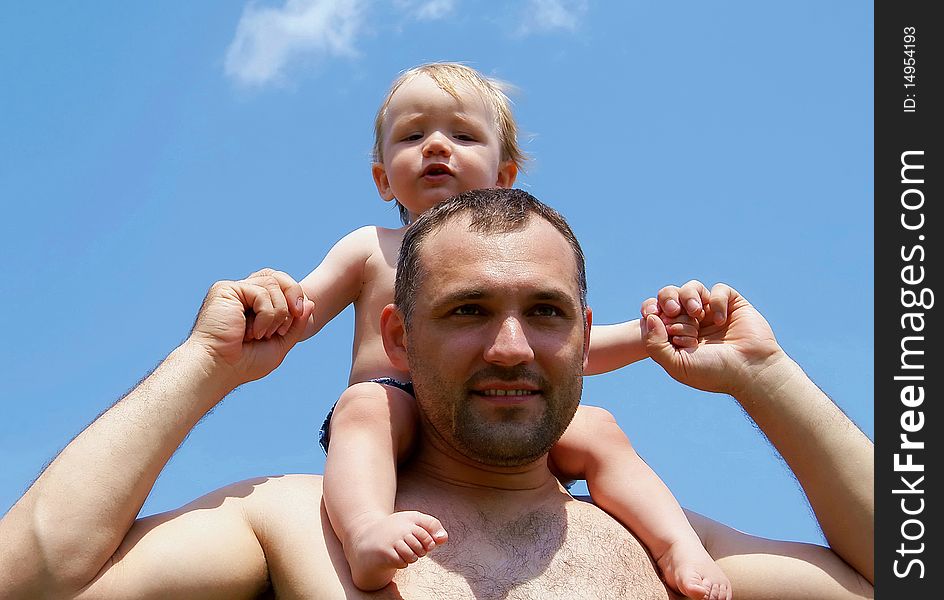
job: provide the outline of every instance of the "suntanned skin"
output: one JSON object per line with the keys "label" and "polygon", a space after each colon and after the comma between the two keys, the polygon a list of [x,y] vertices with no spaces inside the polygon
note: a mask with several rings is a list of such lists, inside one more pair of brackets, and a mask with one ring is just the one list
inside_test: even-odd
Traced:
{"label": "suntanned skin", "polygon": [[[393,584],[373,595],[354,590],[341,548],[320,505],[320,477],[284,476],[234,484],[173,512],[133,521],[162,467],[196,422],[232,388],[270,373],[302,335],[313,308],[296,283],[283,273],[264,272],[239,282],[221,282],[212,286],[190,338],[139,385],[70,444],[0,522],[0,587],[10,598],[248,598],[266,594],[287,598],[386,597],[425,598],[671,597],[639,544],[621,526],[593,506],[570,499],[548,472],[546,456],[512,467],[486,466],[462,454],[431,408],[446,406],[420,394],[422,449],[398,482],[397,509],[436,512],[450,528],[451,541],[396,575]],[[719,285],[709,292],[694,282],[659,294],[705,298],[706,320],[695,351],[681,351],[670,344],[660,318],[647,318],[646,343],[651,355],[670,375],[693,387],[732,394],[766,433],[799,478],[833,549],[753,538],[696,515],[689,515],[709,551],[723,566],[739,599],[867,598],[872,596],[871,444],[780,349],[764,319],[736,291]],[[534,309],[534,289],[561,288],[561,263],[547,264],[527,251],[556,242],[540,221],[492,246],[509,250],[471,267],[477,282],[488,281],[477,311],[461,310],[458,317],[485,315],[471,325],[417,311],[419,325],[407,331],[395,307],[386,308],[380,323],[390,360],[403,367],[412,348],[433,364],[410,370],[418,383],[432,367],[457,377],[489,362],[533,353],[535,366],[551,379],[581,375],[566,370],[586,349],[589,337],[580,318],[547,326],[533,321],[559,312]],[[425,340],[445,329],[452,329],[445,355],[457,360],[437,363]],[[448,279],[422,289],[431,306],[437,306]],[[269,335],[257,340],[246,334],[246,308],[252,308],[253,325]],[[483,419],[502,414],[502,409],[486,402],[477,406]],[[575,299],[564,293],[559,314],[569,314]],[[530,398],[527,411],[542,413],[542,397]],[[475,233],[451,243],[476,244]],[[286,317],[292,322],[280,336]]]}
{"label": "suntanned skin", "polygon": [[[353,587],[340,544],[334,536],[324,510],[311,510],[320,503],[321,477],[293,475],[250,480],[216,492],[180,511],[141,520],[119,552],[125,556],[93,585],[77,596],[83,598],[205,598],[239,598],[274,592],[279,598],[454,598],[489,597],[494,590],[514,587],[508,598],[588,597],[625,598],[629,589],[638,598],[671,598],[642,546],[629,532],[593,505],[573,500],[552,481],[534,490],[496,492],[489,490],[472,491],[412,472],[402,477],[398,508],[434,509],[453,525],[451,542],[396,575],[393,585],[376,593],[364,593]],[[473,502],[483,511],[469,512],[460,507]],[[536,522],[547,524],[534,532]],[[584,572],[584,576],[573,578],[575,571]]]}
{"label": "suntanned skin", "polygon": [[[397,465],[407,459],[415,446],[417,413],[414,398],[402,390],[370,381],[382,377],[409,382],[410,374],[391,364],[380,340],[379,314],[385,305],[393,301],[396,256],[406,228],[363,227],[340,240],[315,270],[300,282],[306,296],[315,302],[313,316],[303,338],[311,337],[350,303],[356,308],[350,384],[332,410],[329,433],[331,444],[325,464],[324,503],[351,566],[355,583],[364,591],[383,588],[397,571],[448,540],[447,530],[436,516],[417,511],[395,512]],[[460,83],[452,96],[426,73],[399,84],[386,105],[378,160],[371,169],[379,195],[388,202],[396,199],[412,221],[445,199],[474,189],[509,188],[515,181],[518,166],[504,152],[495,109],[469,83]],[[580,407],[569,430],[559,440],[550,456],[553,470],[563,480],[585,479],[598,504],[640,536],[672,587],[701,600],[730,600],[730,590],[724,574],[707,554],[670,491],[638,455],[610,413],[600,408]],[[647,357],[638,320],[592,328],[591,348],[583,373],[592,375],[620,368]],[[680,313],[666,319],[676,347],[693,346],[697,329],[690,314]],[[361,478],[348,476],[355,470]]]}

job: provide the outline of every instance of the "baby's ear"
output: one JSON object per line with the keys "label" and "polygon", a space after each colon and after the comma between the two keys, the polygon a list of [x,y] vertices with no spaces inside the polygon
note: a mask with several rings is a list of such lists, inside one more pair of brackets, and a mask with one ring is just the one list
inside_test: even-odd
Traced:
{"label": "baby's ear", "polygon": [[500,164],[496,182],[496,186],[500,188],[510,188],[514,185],[518,172],[518,168],[513,160],[508,160]]}
{"label": "baby's ear", "polygon": [[403,313],[393,304],[389,304],[383,310],[381,316],[381,332],[384,348],[391,363],[396,369],[405,372],[409,371],[407,352],[407,341]]}
{"label": "baby's ear", "polygon": [[384,165],[378,162],[372,163],[372,175],[379,194],[384,201],[392,201],[395,197],[391,188],[389,182]]}

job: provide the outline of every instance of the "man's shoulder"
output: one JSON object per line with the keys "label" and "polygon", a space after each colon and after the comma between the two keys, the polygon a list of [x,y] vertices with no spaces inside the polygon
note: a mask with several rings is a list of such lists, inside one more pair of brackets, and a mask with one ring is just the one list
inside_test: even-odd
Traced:
{"label": "man's shoulder", "polygon": [[247,504],[263,509],[269,508],[270,504],[277,503],[280,508],[276,513],[284,513],[299,504],[310,508],[312,502],[320,503],[323,489],[323,479],[322,475],[306,474],[287,474],[259,477],[246,480],[230,486],[226,489],[231,490],[243,488]]}
{"label": "man's shoulder", "polygon": [[297,474],[291,474],[273,475],[257,478],[251,481],[260,482],[257,484],[269,488],[278,488],[285,491],[310,491],[314,489],[320,490],[322,486],[323,476],[318,474],[311,474],[299,473]]}
{"label": "man's shoulder", "polygon": [[243,513],[257,535],[261,532],[275,533],[285,530],[295,530],[315,528],[320,529],[319,523],[322,494],[322,479],[321,475],[299,474],[288,474],[259,477],[238,482],[220,490],[216,493],[232,498],[236,498],[242,506]]}
{"label": "man's shoulder", "polygon": [[349,576],[340,543],[333,532],[322,502],[322,476],[307,474],[292,474],[257,478],[241,483],[251,488],[246,504],[246,515],[265,554],[269,579],[273,588],[278,589],[288,597],[342,597],[350,591]]}

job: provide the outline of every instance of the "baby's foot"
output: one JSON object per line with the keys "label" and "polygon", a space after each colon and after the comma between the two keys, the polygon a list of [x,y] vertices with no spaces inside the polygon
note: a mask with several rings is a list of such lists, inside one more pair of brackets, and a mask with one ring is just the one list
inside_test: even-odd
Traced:
{"label": "baby's foot", "polygon": [[351,571],[354,584],[361,590],[370,591],[381,589],[391,581],[397,570],[406,567],[425,555],[437,545],[447,542],[447,534],[438,519],[420,512],[404,511],[366,521],[350,535],[344,549]]}
{"label": "baby's foot", "polygon": [[666,582],[674,589],[688,598],[695,600],[732,600],[732,589],[729,579],[701,545],[685,549],[673,546],[657,561]]}

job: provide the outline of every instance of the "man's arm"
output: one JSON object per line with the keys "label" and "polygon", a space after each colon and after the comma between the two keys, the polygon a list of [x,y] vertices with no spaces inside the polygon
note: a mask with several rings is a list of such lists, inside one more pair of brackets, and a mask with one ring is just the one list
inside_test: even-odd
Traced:
{"label": "man's arm", "polygon": [[708,552],[718,563],[730,580],[736,599],[765,600],[815,599],[820,600],[861,600],[875,597],[872,584],[840,558],[838,554],[825,547],[813,544],[772,540],[749,535],[687,510],[686,515]]}
{"label": "man's arm", "polygon": [[[696,348],[680,350],[669,344],[663,322],[653,315],[646,318],[646,343],[651,356],[675,379],[695,388],[732,395],[770,440],[793,471],[805,492],[832,550],[843,562],[830,563],[831,579],[846,580],[856,572],[870,582],[874,581],[874,517],[873,476],[874,452],[871,442],[781,349],[765,319],[739,294],[725,285],[713,287]],[[739,597],[745,589],[761,589],[772,576],[802,578],[805,585],[812,585],[804,558],[798,561],[782,560],[781,551],[792,546],[750,538],[749,552],[734,552],[748,536],[720,535],[716,527],[716,548],[728,557],[722,565],[728,571],[728,564],[741,579],[737,582],[731,572],[732,583]],[[698,281],[686,285],[660,294],[659,303],[676,294],[682,303],[689,297],[710,297]],[[772,592],[777,598],[804,597],[794,588]],[[829,590],[816,588],[816,597],[831,597]]]}
{"label": "man's arm", "polygon": [[[191,511],[145,547],[153,550],[133,552],[140,566],[125,569],[122,556],[149,538],[145,533],[171,516],[160,516],[134,524],[135,518],[163,466],[196,423],[232,389],[245,382],[262,377],[276,367],[301,334],[313,307],[288,275],[265,270],[239,282],[220,282],[211,287],[189,338],[133,390],[102,415],[68,445],[0,522],[0,587],[13,598],[60,597],[89,596],[140,597],[153,577],[166,578],[192,558],[184,577],[194,574],[199,563],[209,576],[218,577],[220,569],[264,575],[266,566],[248,525],[233,502],[221,501],[217,510]],[[204,555],[193,535],[202,528],[211,533],[214,544],[227,550]],[[232,573],[234,581],[244,581],[238,574]]]}

